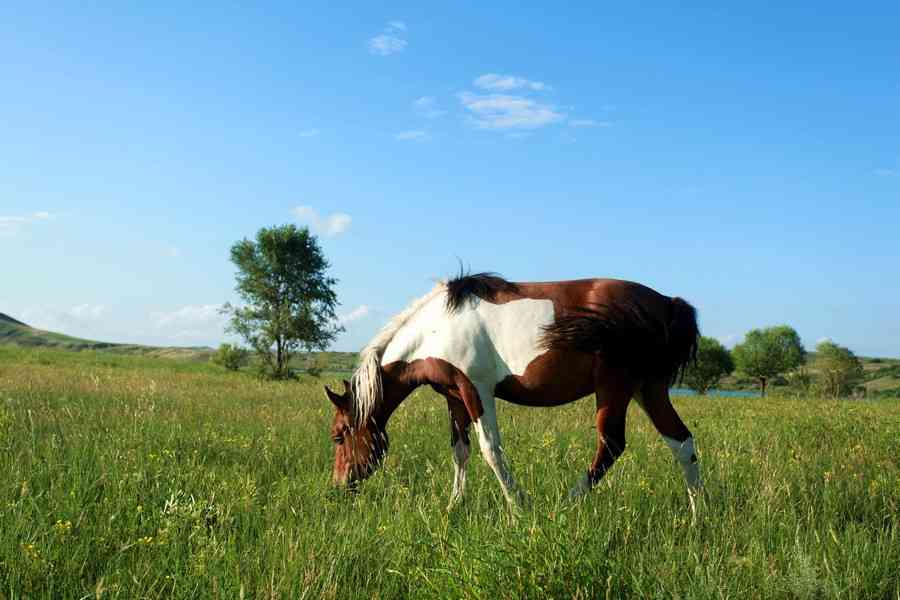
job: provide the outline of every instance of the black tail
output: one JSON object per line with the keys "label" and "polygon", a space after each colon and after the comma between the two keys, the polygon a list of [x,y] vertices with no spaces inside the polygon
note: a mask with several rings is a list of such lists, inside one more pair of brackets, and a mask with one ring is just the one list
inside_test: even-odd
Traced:
{"label": "black tail", "polygon": [[642,379],[665,380],[673,383],[681,378],[684,370],[696,357],[699,333],[695,308],[681,298],[672,298],[667,322],[649,314],[645,308],[636,302],[622,302],[590,308],[583,308],[560,317],[553,323],[545,327],[540,342],[546,349],[569,350],[599,354],[609,366],[628,369],[634,376]]}

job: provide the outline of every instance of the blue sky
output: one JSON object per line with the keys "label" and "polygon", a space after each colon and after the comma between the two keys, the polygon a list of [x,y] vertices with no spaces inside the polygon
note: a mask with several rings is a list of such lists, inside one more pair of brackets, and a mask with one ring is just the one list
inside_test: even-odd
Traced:
{"label": "blue sky", "polygon": [[229,245],[265,226],[293,222],[312,226],[331,261],[347,331],[335,348],[355,351],[393,314],[463,262],[474,270],[493,270],[515,280],[548,280],[595,276],[624,277],[688,299],[700,309],[702,331],[732,346],[751,328],[786,323],[797,328],[809,348],[826,336],[864,355],[900,356],[900,7],[895,3],[802,3],[789,7],[728,7],[719,4],[583,5],[526,8],[517,3],[361,6],[275,4],[129,3],[94,5],[12,2],[0,7],[0,310],[39,326],[97,339],[162,344],[216,344],[224,338],[216,306],[235,297]]}

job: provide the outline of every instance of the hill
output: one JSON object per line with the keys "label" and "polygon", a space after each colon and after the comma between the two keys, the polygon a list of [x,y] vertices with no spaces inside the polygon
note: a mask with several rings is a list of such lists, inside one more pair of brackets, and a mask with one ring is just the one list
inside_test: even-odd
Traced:
{"label": "hill", "polygon": [[94,350],[122,354],[193,360],[207,360],[213,351],[207,347],[159,347],[130,344],[124,344],[87,340],[53,332],[38,329],[0,312],[0,344],[34,348],[51,348],[74,351]]}

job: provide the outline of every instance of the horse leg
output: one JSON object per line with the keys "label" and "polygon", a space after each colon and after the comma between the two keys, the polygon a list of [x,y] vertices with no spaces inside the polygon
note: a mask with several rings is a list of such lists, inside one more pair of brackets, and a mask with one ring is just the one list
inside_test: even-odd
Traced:
{"label": "horse leg", "polygon": [[596,426],[598,439],[596,455],[588,471],[569,492],[569,499],[575,499],[589,492],[602,478],[625,449],[626,444],[625,431],[627,408],[634,391],[634,384],[625,373],[607,370],[597,365],[594,370],[596,405]]}
{"label": "horse leg", "polygon": [[481,452],[487,463],[492,469],[500,484],[506,500],[512,505],[520,508],[524,503],[525,499],[523,494],[519,491],[505,458],[502,448],[496,413],[496,405],[492,386],[484,384],[476,384],[471,387],[464,385],[461,389],[465,403],[471,405],[475,405],[465,399],[467,394],[477,393],[483,413],[473,421],[478,435]]}
{"label": "horse leg", "polygon": [[702,482],[692,434],[685,425],[675,410],[670,400],[667,382],[646,384],[639,395],[638,401],[673,454],[677,463],[681,466],[688,489],[692,512],[696,515],[695,496],[702,487]]}
{"label": "horse leg", "polygon": [[455,470],[453,489],[448,508],[452,506],[462,499],[464,492],[466,480],[466,467],[470,452],[469,427],[471,419],[463,403],[459,400],[448,395],[447,400],[450,419],[450,425],[451,445],[453,449],[453,458]]}

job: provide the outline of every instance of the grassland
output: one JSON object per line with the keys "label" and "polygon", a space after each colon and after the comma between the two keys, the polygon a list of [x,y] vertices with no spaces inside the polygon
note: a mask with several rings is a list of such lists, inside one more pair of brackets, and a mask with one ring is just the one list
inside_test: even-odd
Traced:
{"label": "grassland", "polygon": [[577,504],[567,503],[564,492],[585,467],[594,449],[590,399],[559,409],[501,408],[501,426],[514,470],[532,498],[532,507],[516,519],[509,514],[493,477],[477,455],[471,462],[467,500],[451,512],[445,511],[452,473],[445,406],[431,391],[419,390],[398,412],[390,427],[392,446],[385,468],[352,496],[329,490],[331,448],[327,430],[331,411],[320,390],[323,379],[269,383],[194,362],[105,354],[0,347],[0,598],[115,597],[469,598],[670,597],[693,598],[900,598],[900,403],[892,400],[847,401],[678,398],[675,403],[697,438],[708,491],[697,522],[692,524],[680,475],[645,416],[632,409],[628,426],[629,450],[593,494]]}

